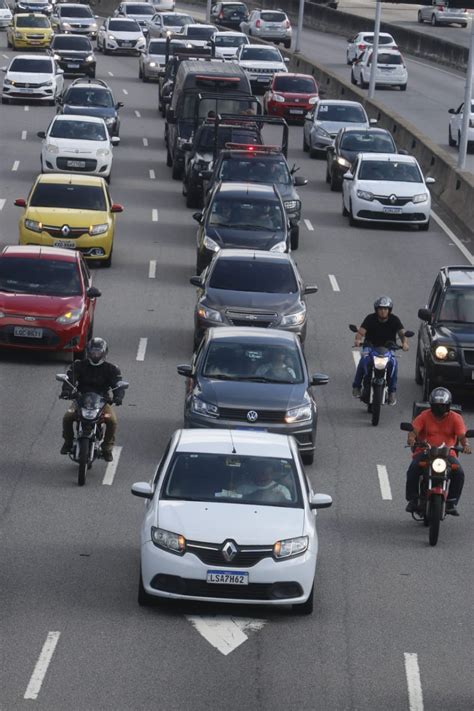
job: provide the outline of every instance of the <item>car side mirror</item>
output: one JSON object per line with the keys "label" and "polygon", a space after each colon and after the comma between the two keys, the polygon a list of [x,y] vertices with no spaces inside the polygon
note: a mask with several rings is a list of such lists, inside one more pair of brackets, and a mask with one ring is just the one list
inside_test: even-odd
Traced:
{"label": "car side mirror", "polygon": [[178,374],[179,374],[186,377],[191,377],[192,375],[192,367],[193,366],[185,364],[187,365],[179,365],[177,366],[177,370]]}
{"label": "car side mirror", "polygon": [[401,422],[400,425],[400,430],[410,432],[414,431],[412,430],[414,429],[412,424],[408,422]]}
{"label": "car side mirror", "polygon": [[413,331],[409,330],[406,330],[404,334],[404,335],[406,338],[410,338],[414,336],[415,335]]}
{"label": "car side mirror", "polygon": [[456,110],[457,109],[451,108],[448,110],[449,115],[450,114],[455,114],[457,113]]}
{"label": "car side mirror", "polygon": [[293,180],[294,186],[299,187],[307,185],[308,181],[306,177],[300,176],[295,176]]}
{"label": "car side mirror", "polygon": [[116,111],[117,110],[121,108],[123,108],[124,104],[123,102],[117,102],[115,106]]}
{"label": "car side mirror", "polygon": [[396,152],[398,152],[398,154],[403,155],[409,155],[409,152],[405,149],[400,149]]}
{"label": "car side mirror", "polygon": [[42,139],[45,139],[46,137],[46,132],[44,131],[39,131],[38,133],[37,131],[37,136]]}
{"label": "car side mirror", "polygon": [[97,288],[93,286],[88,288],[86,293],[89,298],[97,298],[101,296],[102,292]]}
{"label": "car side mirror", "polygon": [[311,385],[314,386],[324,385],[328,383],[329,381],[329,376],[325,374],[321,373],[316,373],[312,375],[311,381]]}
{"label": "car side mirror", "polygon": [[431,323],[432,317],[432,313],[429,309],[423,308],[418,310],[418,317],[419,319],[428,323]]}
{"label": "car side mirror", "polygon": [[153,499],[153,489],[150,483],[146,482],[137,482],[132,485],[131,489],[131,493],[135,496],[142,498],[149,499]]}
{"label": "car side mirror", "polygon": [[201,287],[203,283],[200,276],[192,276],[189,281],[190,281],[190,284],[197,287]]}
{"label": "car side mirror", "polygon": [[111,137],[110,141],[113,147],[114,146],[118,146],[120,143],[120,137],[114,136],[112,137]]}
{"label": "car side mirror", "polygon": [[369,119],[369,124],[372,125],[374,125],[378,123],[378,119],[372,118]]}
{"label": "car side mirror", "polygon": [[354,180],[354,177],[352,173],[350,172],[348,172],[344,174],[343,177],[344,180],[348,180],[350,181]]}
{"label": "car side mirror", "polygon": [[354,324],[349,324],[349,328],[352,332],[357,333],[358,329],[358,327]]}
{"label": "car side mirror", "polygon": [[304,287],[304,292],[303,292],[305,295],[315,293],[318,291],[318,287],[315,285],[308,285]]}
{"label": "car side mirror", "polygon": [[22,198],[19,198],[14,201],[15,206],[26,207],[26,200]]}
{"label": "car side mirror", "polygon": [[331,496],[324,494],[317,493],[319,494],[313,494],[310,499],[310,507],[312,510],[319,509],[328,508],[332,506],[333,501]]}
{"label": "car side mirror", "polygon": [[434,184],[436,181],[436,179],[432,177],[428,177],[425,179],[425,183],[428,184]]}
{"label": "car side mirror", "polygon": [[111,207],[111,213],[120,213],[124,211],[124,207],[122,205],[113,203]]}
{"label": "car side mirror", "polygon": [[7,71],[7,67],[3,66],[5,67],[2,67],[2,72],[6,73]]}
{"label": "car side mirror", "polygon": [[288,64],[290,61],[291,60],[287,57],[284,57],[283,59],[285,64]]}
{"label": "car side mirror", "polygon": [[199,223],[203,222],[202,221],[202,218],[203,216],[201,212],[197,212],[192,215],[192,218]]}

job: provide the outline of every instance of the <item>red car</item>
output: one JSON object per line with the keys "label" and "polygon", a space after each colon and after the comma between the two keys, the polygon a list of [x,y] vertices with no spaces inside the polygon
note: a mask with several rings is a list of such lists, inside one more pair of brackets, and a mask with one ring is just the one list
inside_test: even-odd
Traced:
{"label": "red car", "polygon": [[79,357],[83,354],[87,341],[92,335],[95,301],[102,293],[93,286],[90,272],[80,252],[56,248],[29,245],[25,246],[5,246],[0,253],[0,347],[73,352]]}
{"label": "red car", "polygon": [[288,120],[304,122],[304,118],[307,113],[319,99],[319,93],[318,86],[314,78],[310,75],[294,73],[276,73],[273,77],[272,84],[263,97],[264,111],[267,115],[282,117]]}

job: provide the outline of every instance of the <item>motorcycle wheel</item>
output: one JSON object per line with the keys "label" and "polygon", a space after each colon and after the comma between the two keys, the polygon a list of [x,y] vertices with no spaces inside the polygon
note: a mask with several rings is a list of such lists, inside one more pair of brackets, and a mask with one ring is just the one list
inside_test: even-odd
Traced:
{"label": "motorcycle wheel", "polygon": [[429,528],[429,542],[430,546],[435,546],[438,540],[442,509],[442,496],[436,495],[431,497],[430,505]]}
{"label": "motorcycle wheel", "polygon": [[79,449],[79,457],[78,480],[78,486],[84,486],[86,478],[86,474],[88,466],[89,445],[89,441],[86,437],[80,440]]}
{"label": "motorcycle wheel", "polygon": [[382,402],[383,392],[384,389],[382,385],[377,385],[373,388],[372,411],[372,417],[371,421],[373,426],[377,426],[379,422]]}

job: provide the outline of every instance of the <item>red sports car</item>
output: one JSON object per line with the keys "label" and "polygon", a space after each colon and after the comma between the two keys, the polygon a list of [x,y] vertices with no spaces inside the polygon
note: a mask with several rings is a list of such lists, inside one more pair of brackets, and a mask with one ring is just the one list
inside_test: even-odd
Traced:
{"label": "red sports car", "polygon": [[315,80],[311,75],[292,73],[276,73],[273,77],[272,83],[269,89],[265,94],[263,99],[264,111],[267,115],[282,117],[293,121],[304,122],[304,118],[306,114],[319,99],[319,93],[318,86]]}
{"label": "red sports car", "polygon": [[83,354],[87,341],[92,335],[95,301],[102,293],[93,286],[90,272],[80,252],[71,250],[38,246],[5,246],[0,253],[0,347],[73,352],[79,357]]}

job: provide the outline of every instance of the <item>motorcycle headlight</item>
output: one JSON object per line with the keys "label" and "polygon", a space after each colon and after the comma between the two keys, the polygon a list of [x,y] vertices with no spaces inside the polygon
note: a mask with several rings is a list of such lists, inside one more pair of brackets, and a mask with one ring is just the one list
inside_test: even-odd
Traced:
{"label": "motorcycle headlight", "polygon": [[84,419],[93,420],[97,418],[99,412],[97,409],[81,408],[81,415]]}
{"label": "motorcycle headlight", "polygon": [[344,158],[339,156],[338,158],[337,156],[336,162],[340,165],[347,168],[350,168],[352,164],[351,163],[351,162]]}
{"label": "motorcycle headlight", "polygon": [[98,149],[97,152],[97,156],[104,157],[109,156],[110,154],[110,150],[108,149]]}
{"label": "motorcycle headlight", "polygon": [[438,474],[441,474],[445,472],[447,468],[447,464],[445,460],[440,458],[435,458],[437,459],[434,459],[431,466],[433,471]]}
{"label": "motorcycle headlight", "polygon": [[199,398],[195,396],[192,399],[192,411],[198,414],[207,416],[212,417],[218,417],[219,413],[218,407]]}
{"label": "motorcycle headlight", "polygon": [[284,206],[287,211],[293,211],[297,210],[300,206],[300,201],[296,200],[290,200],[288,201],[284,201]]}
{"label": "motorcycle headlight", "polygon": [[377,370],[381,370],[385,369],[389,360],[389,358],[384,356],[385,357],[379,356],[375,356],[373,360],[374,364],[374,366]]}
{"label": "motorcycle headlight", "polygon": [[374,197],[373,193],[367,191],[361,190],[357,190],[357,197],[361,199],[369,201],[373,201]]}
{"label": "motorcycle headlight", "polygon": [[303,304],[299,311],[283,316],[281,320],[281,325],[290,326],[300,325],[304,322],[306,315],[306,308]]}
{"label": "motorcycle headlight", "polygon": [[75,309],[73,309],[67,312],[56,319],[58,323],[65,324],[73,324],[79,321],[83,314],[83,307]]}
{"label": "motorcycle headlight", "polygon": [[37,221],[29,219],[25,219],[24,224],[25,228],[29,230],[34,232],[41,233],[43,228],[42,222]]}
{"label": "motorcycle headlight", "polygon": [[89,228],[89,233],[91,236],[95,236],[106,233],[109,227],[107,223],[103,223],[101,224],[95,225],[91,225]]}
{"label": "motorcycle headlight", "polygon": [[58,154],[59,152],[59,148],[56,144],[48,143],[47,143],[45,147],[46,151],[53,154]]}
{"label": "motorcycle headlight", "polygon": [[205,248],[213,252],[217,252],[220,250],[220,246],[211,238],[207,236],[205,236],[203,242]]}
{"label": "motorcycle headlight", "polygon": [[280,560],[286,559],[300,555],[307,550],[309,543],[309,539],[306,535],[294,538],[281,540],[276,542],[273,547],[273,555],[275,559]]}
{"label": "motorcycle headlight", "polygon": [[273,94],[272,96],[272,100],[278,103],[282,103],[285,102],[285,98],[282,96],[278,94]]}
{"label": "motorcycle headlight", "polygon": [[149,66],[152,67],[156,67],[157,65],[157,63],[152,61],[150,63],[149,61]]}
{"label": "motorcycle headlight", "polygon": [[271,247],[270,251],[274,252],[278,252],[282,253],[286,252],[287,248],[287,244],[286,241],[281,241],[277,243],[272,247]]}
{"label": "motorcycle headlight", "polygon": [[304,405],[294,408],[287,410],[285,417],[285,422],[289,424],[303,421],[310,420],[312,416],[312,409],[310,403],[305,403]]}
{"label": "motorcycle headlight", "polygon": [[222,316],[219,311],[212,309],[206,307],[200,304],[197,309],[197,313],[199,317],[204,319],[218,322],[222,322]]}
{"label": "motorcycle headlight", "polygon": [[186,540],[182,535],[155,527],[151,527],[151,538],[154,545],[169,552],[179,555],[183,555],[186,549]]}
{"label": "motorcycle headlight", "polygon": [[422,203],[427,202],[428,198],[428,194],[426,193],[422,193],[424,194],[418,194],[413,197],[413,203]]}

